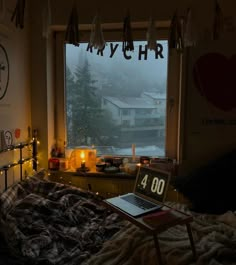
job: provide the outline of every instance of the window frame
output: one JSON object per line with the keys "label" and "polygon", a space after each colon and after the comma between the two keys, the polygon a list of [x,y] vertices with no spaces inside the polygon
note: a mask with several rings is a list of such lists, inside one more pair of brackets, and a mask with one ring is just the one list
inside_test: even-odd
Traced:
{"label": "window frame", "polygon": [[[167,72],[168,70],[167,79],[166,123],[166,139],[165,141],[166,157],[175,159],[180,163],[182,156],[183,122],[184,118],[183,111],[184,106],[182,86],[183,80],[182,76],[183,62],[183,55],[174,50],[171,50],[168,55]],[[55,69],[56,67],[55,76],[55,82],[56,86],[55,97],[55,120],[56,142],[65,142],[66,138],[66,132],[65,99],[65,93],[64,89],[65,85],[65,73],[64,69],[65,63],[65,53],[64,46],[65,28],[55,31],[55,40],[56,54]],[[112,25],[109,25],[107,30],[104,30],[104,38],[110,41],[117,41],[122,33],[122,23],[119,28],[117,25],[112,30]],[[132,28],[132,31],[134,40],[143,40],[146,33],[146,23],[139,23],[137,28]],[[80,31],[81,41],[88,41],[90,36],[90,26],[82,26],[83,30]],[[159,39],[168,39],[169,27],[165,25],[165,27],[158,28],[158,35]]]}

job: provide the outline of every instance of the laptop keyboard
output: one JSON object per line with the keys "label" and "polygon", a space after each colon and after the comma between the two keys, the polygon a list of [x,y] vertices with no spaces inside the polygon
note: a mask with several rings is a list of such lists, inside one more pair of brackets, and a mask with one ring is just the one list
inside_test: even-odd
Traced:
{"label": "laptop keyboard", "polygon": [[150,202],[143,200],[143,199],[136,196],[132,194],[131,194],[123,197],[121,197],[121,198],[126,201],[127,201],[132,204],[140,208],[146,210],[144,209],[149,209],[154,207],[157,205]]}

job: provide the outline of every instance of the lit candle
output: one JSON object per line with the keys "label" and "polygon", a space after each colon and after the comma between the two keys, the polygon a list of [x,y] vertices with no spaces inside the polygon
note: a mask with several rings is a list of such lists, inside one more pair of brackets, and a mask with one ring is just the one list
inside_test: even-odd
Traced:
{"label": "lit candle", "polygon": [[84,151],[81,151],[80,158],[81,156],[81,168],[85,168],[85,155]]}
{"label": "lit candle", "polygon": [[132,160],[134,163],[136,159],[135,154],[135,144],[132,144]]}
{"label": "lit candle", "polygon": [[81,164],[81,168],[85,168],[85,160],[82,160]]}

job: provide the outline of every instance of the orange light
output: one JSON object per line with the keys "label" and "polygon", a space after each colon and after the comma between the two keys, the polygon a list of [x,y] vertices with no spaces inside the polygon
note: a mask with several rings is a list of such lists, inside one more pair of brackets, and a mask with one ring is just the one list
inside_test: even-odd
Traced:
{"label": "orange light", "polygon": [[96,149],[92,149],[88,147],[82,147],[78,148],[75,148],[77,149],[73,150],[70,156],[70,162],[69,160],[70,168],[70,169],[75,170],[79,169],[82,167],[84,167],[90,171],[96,171]]}
{"label": "orange light", "polygon": [[81,160],[81,168],[85,168],[85,152],[83,151],[82,150],[80,154]]}
{"label": "orange light", "polygon": [[83,161],[85,157],[85,155],[84,151],[81,151],[80,156]]}

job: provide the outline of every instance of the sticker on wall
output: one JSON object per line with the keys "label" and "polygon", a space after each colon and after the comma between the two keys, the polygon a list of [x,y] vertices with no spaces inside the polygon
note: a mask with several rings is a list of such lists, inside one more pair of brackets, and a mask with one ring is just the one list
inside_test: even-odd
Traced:
{"label": "sticker on wall", "polygon": [[1,130],[0,133],[0,150],[3,150],[9,148],[13,145],[15,144],[15,135],[14,137],[15,130],[7,129],[5,130]]}
{"label": "sticker on wall", "polygon": [[12,131],[10,130],[4,130],[4,137],[5,143],[7,147],[11,147],[12,146],[14,141]]}
{"label": "sticker on wall", "polygon": [[16,128],[14,132],[16,140],[17,139],[21,138],[20,137],[21,131],[19,128]]}

